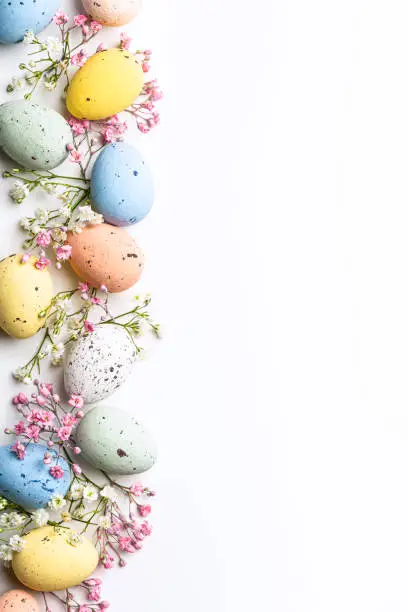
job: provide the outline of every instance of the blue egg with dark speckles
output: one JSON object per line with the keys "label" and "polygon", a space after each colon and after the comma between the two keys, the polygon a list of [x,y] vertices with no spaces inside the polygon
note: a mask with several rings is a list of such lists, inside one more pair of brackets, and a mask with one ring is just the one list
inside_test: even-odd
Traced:
{"label": "blue egg with dark speckles", "polygon": [[45,29],[60,6],[59,0],[0,0],[0,43],[7,44],[15,43],[23,40],[24,36],[27,31],[32,31],[36,34]]}
{"label": "blue egg with dark speckles", "polygon": [[[12,450],[10,445],[0,447],[0,495],[1,495],[27,509],[45,508],[53,496],[59,494],[65,496],[70,484],[70,471],[67,462],[61,457],[57,459],[56,451],[47,449],[45,445],[34,443],[27,445],[25,458],[20,460]],[[52,477],[49,471],[51,465],[60,465],[64,471],[63,478],[57,479]],[[47,466],[43,462],[44,453],[48,451],[53,456],[53,462]]]}
{"label": "blue egg with dark speckles", "polygon": [[140,153],[131,145],[122,142],[118,142],[106,146],[97,159],[92,170],[91,185],[91,196],[94,209],[103,216],[108,223],[118,226],[125,226],[140,222],[148,214],[152,207],[154,198],[154,190],[153,179],[149,168]]}

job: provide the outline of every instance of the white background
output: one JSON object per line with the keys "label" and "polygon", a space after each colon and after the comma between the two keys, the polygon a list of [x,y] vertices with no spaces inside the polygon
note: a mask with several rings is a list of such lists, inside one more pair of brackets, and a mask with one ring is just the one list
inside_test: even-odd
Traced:
{"label": "white background", "polygon": [[[153,47],[156,72],[166,92],[161,128],[135,140],[154,168],[158,192],[153,213],[132,231],[146,251],[147,264],[140,289],[152,292],[155,317],[164,323],[165,340],[150,347],[148,360],[138,365],[133,380],[118,392],[114,401],[141,416],[155,433],[161,449],[160,461],[147,480],[159,491],[152,518],[156,530],[143,552],[124,571],[107,574],[105,593],[115,611],[172,612],[390,612],[405,612],[408,605],[408,497],[406,479],[408,459],[408,349],[408,215],[408,6],[401,0],[260,0],[251,3],[240,0],[146,0],[144,13],[126,30],[136,36],[137,46]],[[14,391],[8,371],[25,360],[34,342],[0,340],[2,397]],[[2,184],[2,257],[14,252],[20,236],[13,228],[24,211],[13,208]],[[0,102],[7,99],[4,88],[24,53],[24,48],[1,48]]]}

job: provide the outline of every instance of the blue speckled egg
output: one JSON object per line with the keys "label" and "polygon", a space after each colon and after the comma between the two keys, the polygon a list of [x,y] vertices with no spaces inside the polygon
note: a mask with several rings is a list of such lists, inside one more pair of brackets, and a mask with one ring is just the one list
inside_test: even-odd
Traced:
{"label": "blue speckled egg", "polygon": [[91,180],[91,196],[95,210],[104,216],[105,220],[112,225],[121,226],[131,225],[140,221],[147,215],[153,205],[154,195],[153,179],[150,171],[141,154],[133,147],[126,143],[119,142],[106,146],[97,159],[93,168]]}
{"label": "blue speckled egg", "polygon": [[59,0],[0,0],[0,43],[7,44],[15,43],[21,41],[27,31],[32,31],[36,34],[42,31],[50,22],[52,17],[60,6]]}
{"label": "blue speckled egg", "polygon": [[[0,446],[0,494],[12,501],[27,509],[33,509],[46,507],[51,499],[55,494],[65,495],[68,490],[70,482],[70,471],[67,462],[60,456],[58,463],[64,470],[63,478],[57,479],[53,478],[49,472],[50,466],[57,464],[56,458],[58,454],[53,450],[49,450],[42,444],[33,443],[28,445],[24,459],[20,460],[12,450],[10,445]],[[52,454],[54,461],[49,465],[45,465],[43,461],[44,453],[48,450]]]}

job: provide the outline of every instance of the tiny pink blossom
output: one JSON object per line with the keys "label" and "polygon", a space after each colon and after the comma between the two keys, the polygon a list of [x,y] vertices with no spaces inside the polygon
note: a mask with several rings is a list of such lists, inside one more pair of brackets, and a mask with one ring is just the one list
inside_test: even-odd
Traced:
{"label": "tiny pink blossom", "polygon": [[94,586],[88,595],[88,599],[91,601],[97,601],[100,599],[101,591],[101,586],[99,585]]}
{"label": "tiny pink blossom", "polygon": [[57,11],[53,17],[53,20],[56,25],[62,25],[66,24],[69,20],[68,14],[64,13],[61,9]]}
{"label": "tiny pink blossom", "polygon": [[84,405],[84,400],[81,395],[75,394],[71,394],[70,399],[69,397],[68,404],[71,406],[76,408],[80,410]]}
{"label": "tiny pink blossom", "polygon": [[145,73],[149,72],[150,68],[150,66],[148,62],[145,61],[141,64],[143,72]]}
{"label": "tiny pink blossom", "polygon": [[132,38],[128,36],[126,32],[121,32],[120,35],[120,46],[122,49],[129,50],[132,40]]}
{"label": "tiny pink blossom", "polygon": [[71,414],[65,414],[62,420],[64,426],[70,427],[74,426],[77,422],[77,418],[75,418],[75,416]]}
{"label": "tiny pink blossom", "polygon": [[43,457],[43,463],[46,465],[52,463],[52,457],[50,453],[46,452]]}
{"label": "tiny pink blossom", "polygon": [[34,409],[30,411],[26,418],[29,423],[36,423],[41,421],[42,420],[42,416],[41,411],[37,409]]}
{"label": "tiny pink blossom", "polygon": [[89,606],[85,605],[80,605],[79,608],[76,608],[74,609],[79,611],[77,612],[92,612],[92,610]]}
{"label": "tiny pink blossom", "polygon": [[78,285],[78,290],[82,293],[86,293],[89,289],[89,287],[87,283],[80,282]]}
{"label": "tiny pink blossom", "polygon": [[45,384],[40,384],[39,389],[40,393],[45,397],[50,397],[52,390],[52,385],[50,389],[50,386]]}
{"label": "tiny pink blossom", "polygon": [[51,424],[55,417],[55,415],[51,412],[46,410],[43,410],[40,412],[39,419],[38,419],[41,423],[46,424]]}
{"label": "tiny pink blossom", "polygon": [[140,529],[142,533],[144,536],[148,536],[151,535],[153,529],[149,522],[147,521],[143,521],[140,526]]}
{"label": "tiny pink blossom", "polygon": [[77,14],[79,15],[74,16],[74,24],[77,26],[81,26],[87,22],[88,18],[88,17],[82,14]]}
{"label": "tiny pink blossom", "polygon": [[105,553],[102,560],[103,565],[105,569],[111,569],[113,566],[114,568],[114,561],[115,561],[114,557],[113,557],[107,553]]}
{"label": "tiny pink blossom", "polygon": [[37,404],[41,407],[42,407],[46,404],[46,400],[47,401],[45,397],[41,395],[38,395],[38,397],[36,399]]}
{"label": "tiny pink blossom", "polygon": [[110,607],[110,603],[108,601],[104,600],[101,602],[99,602],[99,606],[101,610],[104,610],[109,608]]}
{"label": "tiny pink blossom", "polygon": [[93,33],[95,33],[99,32],[102,28],[103,27],[102,24],[96,21],[91,21],[90,26],[91,29]]}
{"label": "tiny pink blossom", "polygon": [[97,48],[96,50],[97,54],[99,52],[105,51],[107,50],[107,46],[103,43],[100,43]]}
{"label": "tiny pink blossom", "polygon": [[70,245],[64,245],[62,246],[58,246],[56,249],[56,257],[58,261],[65,261],[69,259],[71,257],[72,253],[72,246]]}
{"label": "tiny pink blossom", "polygon": [[24,459],[25,455],[25,446],[19,441],[18,441],[13,445],[11,447],[11,451],[15,453],[16,454],[18,459],[20,460]]}
{"label": "tiny pink blossom", "polygon": [[76,446],[73,449],[74,454],[80,454],[81,452],[81,451],[80,447]]}
{"label": "tiny pink blossom", "polygon": [[45,270],[47,267],[51,262],[50,260],[45,257],[46,256],[42,254],[35,264],[35,268],[39,270]]}
{"label": "tiny pink blossom", "polygon": [[26,429],[26,434],[29,439],[33,439],[35,443],[39,441],[40,430],[41,431],[39,426],[38,425],[30,424]]}
{"label": "tiny pink blossom", "polygon": [[36,242],[37,246],[46,247],[51,243],[51,233],[52,232],[43,230],[38,233],[36,238]]}
{"label": "tiny pink blossom", "polygon": [[151,512],[151,507],[150,505],[146,505],[138,504],[138,506],[137,506],[139,514],[143,517],[144,517],[148,516]]}
{"label": "tiny pink blossom", "polygon": [[57,429],[57,435],[60,440],[64,441],[68,440],[71,434],[72,430],[72,428],[67,426],[65,426]]}
{"label": "tiny pink blossom", "polygon": [[89,333],[91,333],[95,331],[95,325],[91,322],[87,320],[84,321],[84,326],[85,330]]}
{"label": "tiny pink blossom", "polygon": [[80,163],[82,159],[82,155],[79,151],[75,150],[71,151],[69,158],[70,161],[74,163]]}
{"label": "tiny pink blossom", "polygon": [[14,427],[14,431],[16,435],[19,435],[25,432],[25,426],[23,421],[19,421]]}
{"label": "tiny pink blossom", "polygon": [[82,419],[83,418],[85,413],[81,410],[80,410],[76,412],[75,415],[78,419]]}
{"label": "tiny pink blossom", "polygon": [[75,475],[80,476],[82,474],[82,470],[80,466],[77,464],[72,464],[72,469],[75,474]]}
{"label": "tiny pink blossom", "polygon": [[96,297],[92,297],[91,300],[90,300],[92,304],[96,305],[100,305],[102,304],[102,300],[100,298]]}
{"label": "tiny pink blossom", "polygon": [[24,405],[28,405],[29,401],[28,397],[22,392],[20,392],[17,397],[18,397],[18,399],[19,403]]}
{"label": "tiny pink blossom", "polygon": [[49,472],[52,477],[56,479],[61,479],[64,475],[64,471],[62,467],[58,465],[57,465],[50,467]]}
{"label": "tiny pink blossom", "polygon": [[130,490],[132,494],[136,496],[140,496],[143,494],[144,490],[144,486],[139,482],[135,482],[130,486]]}
{"label": "tiny pink blossom", "polygon": [[21,258],[21,263],[24,264],[25,264],[30,260],[31,256],[29,253],[24,253]]}
{"label": "tiny pink blossom", "polygon": [[109,292],[108,291],[107,287],[105,287],[107,286],[103,284],[100,286],[100,290],[105,293]]}
{"label": "tiny pink blossom", "polygon": [[[71,58],[70,62],[72,65],[80,67],[84,65],[88,57],[87,53],[85,49],[81,49],[78,53],[71,56]],[[87,26],[83,26],[83,28],[85,27]]]}

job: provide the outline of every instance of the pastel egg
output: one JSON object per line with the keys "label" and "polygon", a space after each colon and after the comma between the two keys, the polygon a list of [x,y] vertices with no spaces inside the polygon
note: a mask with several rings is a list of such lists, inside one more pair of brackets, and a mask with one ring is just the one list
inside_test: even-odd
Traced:
{"label": "pastel egg", "polygon": [[76,586],[92,574],[98,563],[98,553],[92,543],[85,537],[68,528],[46,526],[30,531],[24,538],[26,542],[24,549],[20,552],[13,554],[12,567],[17,579],[25,586],[36,591],[57,591]]}
{"label": "pastel egg", "polygon": [[15,43],[21,41],[27,31],[32,31],[36,34],[42,31],[50,22],[53,15],[59,7],[59,0],[39,0],[22,2],[21,0],[0,0],[0,43],[7,44]]}
{"label": "pastel egg", "polygon": [[141,66],[137,61],[136,57],[128,51],[117,48],[99,52],[90,57],[85,63],[75,74],[67,91],[66,101],[69,112],[75,117],[81,119],[96,120],[105,119],[122,111],[129,107],[141,93],[144,82],[144,74]]}
{"label": "pastel egg", "polygon": [[44,321],[39,317],[39,313],[50,304],[53,294],[51,275],[48,270],[38,270],[35,266],[37,259],[33,257],[25,264],[21,263],[22,254],[9,256],[0,262],[0,327],[8,334],[16,338],[26,338],[35,334],[43,325]]}
{"label": "pastel egg", "polygon": [[93,403],[109,396],[124,383],[130,374],[136,361],[136,351],[133,342],[126,331],[117,325],[105,324],[96,327],[94,332],[82,337],[70,345],[67,352],[64,369],[64,384],[68,395],[79,394],[83,396],[85,403]]}
{"label": "pastel egg", "polygon": [[141,473],[150,469],[155,463],[157,456],[156,446],[150,434],[140,422],[133,416],[117,408],[103,405],[96,407],[89,411],[81,421],[75,433],[76,442],[82,450],[82,456],[93,466],[108,473],[127,475]]}
{"label": "pastel egg", "polygon": [[17,589],[13,589],[3,594],[0,598],[0,612],[40,612],[40,606],[34,597],[29,593],[23,590]]}
{"label": "pastel egg", "polygon": [[[35,443],[27,445],[24,459],[19,459],[11,449],[11,445],[0,446],[0,494],[8,499],[27,509],[42,508],[47,506],[53,495],[58,494],[65,495],[70,485],[70,469],[65,459],[57,457],[56,451],[47,449],[45,445]],[[64,471],[62,478],[54,478],[49,471],[54,464],[60,466]],[[53,459],[52,464],[45,465],[42,460],[46,451],[52,454]]]}
{"label": "pastel egg", "polygon": [[86,13],[92,16],[91,17],[104,25],[111,26],[118,26],[128,24],[139,12],[142,5],[142,0],[81,0]]}
{"label": "pastel egg", "polygon": [[140,153],[132,146],[122,142],[107,145],[97,159],[93,168],[91,180],[91,196],[94,209],[101,214],[107,222],[117,226],[124,226],[139,222],[147,215],[153,205],[154,195],[153,179],[150,170]]}
{"label": "pastel egg", "polygon": [[105,285],[110,292],[121,292],[133,286],[139,279],[143,270],[144,262],[143,252],[130,235],[124,229],[103,223],[96,225],[89,225],[79,234],[70,234],[67,241],[72,246],[72,252],[70,263],[73,269],[80,278],[96,288]]}
{"label": "pastel egg", "polygon": [[70,127],[63,117],[54,110],[34,104],[25,100],[17,100],[4,103],[0,107],[0,148],[10,157],[24,168],[39,170],[50,170],[61,164],[68,156],[67,146],[72,140],[72,135]]}

